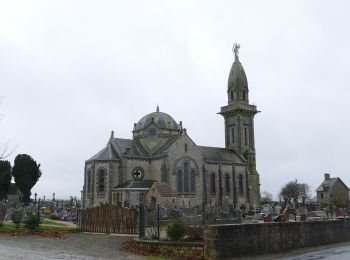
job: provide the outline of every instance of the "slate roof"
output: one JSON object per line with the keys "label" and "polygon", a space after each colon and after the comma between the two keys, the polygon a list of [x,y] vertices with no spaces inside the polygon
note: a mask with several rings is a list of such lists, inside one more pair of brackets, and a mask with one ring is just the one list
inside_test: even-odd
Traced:
{"label": "slate roof", "polygon": [[157,111],[146,115],[140,119],[138,123],[135,125],[134,130],[135,131],[141,130],[147,128],[152,122],[159,126],[160,128],[167,129],[180,130],[179,126],[176,122],[169,114],[162,112]]}
{"label": "slate roof", "polygon": [[140,181],[130,180],[125,183],[117,186],[113,189],[118,190],[149,190],[155,181],[153,180],[144,180]]}
{"label": "slate roof", "polygon": [[116,152],[114,150],[111,144],[109,143],[108,142],[107,146],[100,151],[95,155],[89,159],[89,161],[96,160],[115,160],[120,159]]}
{"label": "slate roof", "polygon": [[9,187],[8,194],[9,195],[20,195],[20,192],[16,184],[15,183],[11,183]]}
{"label": "slate roof", "polygon": [[237,57],[232,65],[229,75],[228,82],[228,88],[239,89],[243,89],[248,87],[248,84],[246,75],[242,65],[238,58]]}
{"label": "slate roof", "polygon": [[154,184],[155,188],[158,190],[159,194],[163,197],[177,197],[177,193],[171,189],[171,187],[166,183],[158,182]]}
{"label": "slate roof", "polygon": [[214,147],[200,146],[197,147],[207,156],[207,160],[210,161],[232,162],[239,163],[245,163],[244,159],[243,159],[232,150],[231,149]]}
{"label": "slate roof", "polygon": [[321,184],[316,190],[318,192],[326,192],[330,191],[336,182],[339,181],[349,190],[349,188],[344,184],[340,178],[336,177],[335,178],[331,178],[328,180],[324,180]]}
{"label": "slate roof", "polygon": [[130,148],[128,152],[128,155],[135,156],[139,156],[141,155],[137,149],[135,144],[132,139],[114,138],[114,141],[118,146],[121,151],[121,153],[125,153],[127,148]]}

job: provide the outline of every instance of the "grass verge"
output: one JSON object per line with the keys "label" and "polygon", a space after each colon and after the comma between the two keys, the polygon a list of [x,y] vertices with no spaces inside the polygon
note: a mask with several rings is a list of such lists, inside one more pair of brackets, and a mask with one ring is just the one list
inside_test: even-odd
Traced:
{"label": "grass verge", "polygon": [[[63,224],[59,223],[57,223],[58,225],[54,222],[53,222],[49,224],[40,224],[38,230],[41,231],[61,232],[80,232],[80,230],[74,227],[67,226]],[[12,223],[4,223],[3,226],[0,227],[0,233],[8,233],[13,232],[26,230],[24,224],[21,224],[19,228],[17,229],[15,225]]]}

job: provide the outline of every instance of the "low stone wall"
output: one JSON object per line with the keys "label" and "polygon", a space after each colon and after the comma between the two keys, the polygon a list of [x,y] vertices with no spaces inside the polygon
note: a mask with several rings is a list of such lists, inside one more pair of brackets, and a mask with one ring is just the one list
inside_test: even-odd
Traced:
{"label": "low stone wall", "polygon": [[204,231],[204,255],[205,259],[218,259],[229,258],[248,255],[254,255],[278,252],[299,248],[318,245],[345,241],[350,240],[350,221],[340,220],[335,221],[296,222],[284,223],[266,223],[256,224],[234,225],[215,225],[207,226]]}
{"label": "low stone wall", "polygon": [[160,241],[152,241],[142,240],[134,239],[133,251],[134,251],[143,255],[148,255],[165,256],[169,257],[173,259],[190,260],[198,260],[203,259],[204,255],[204,246],[203,242],[182,242]]}

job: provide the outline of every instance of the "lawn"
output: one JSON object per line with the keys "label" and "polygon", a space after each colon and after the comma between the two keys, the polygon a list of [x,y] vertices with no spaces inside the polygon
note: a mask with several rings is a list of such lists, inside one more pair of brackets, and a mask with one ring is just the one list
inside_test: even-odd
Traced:
{"label": "lawn", "polygon": [[15,225],[12,223],[5,223],[1,226],[0,227],[0,233],[5,233],[10,232],[16,229]]}
{"label": "lawn", "polygon": [[[43,220],[42,220],[40,225],[39,226],[38,230],[44,231],[43,230],[47,231],[62,232],[77,232],[78,230],[77,228],[69,226],[67,226],[61,223],[57,223],[53,221]],[[0,233],[6,233],[14,231],[19,230],[24,230],[25,228],[24,224],[21,224],[19,228],[20,229],[16,229],[16,227],[13,223],[9,222],[11,223],[4,223],[3,226],[0,227]]]}
{"label": "lawn", "polygon": [[62,226],[68,227],[67,226],[67,225],[63,223],[60,223],[55,221],[43,219],[40,221],[40,224],[47,225]]}

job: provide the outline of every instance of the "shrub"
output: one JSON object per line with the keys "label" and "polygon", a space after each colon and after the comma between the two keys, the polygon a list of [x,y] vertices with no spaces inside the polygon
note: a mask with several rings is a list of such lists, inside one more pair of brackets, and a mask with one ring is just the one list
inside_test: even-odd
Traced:
{"label": "shrub", "polygon": [[23,217],[24,213],[23,215],[23,210],[15,210],[12,215],[12,220],[16,227],[16,228],[20,228],[19,227],[22,221]]}
{"label": "shrub", "polygon": [[26,216],[26,220],[24,221],[26,229],[33,230],[38,228],[40,223],[40,217],[37,213],[29,211],[27,211]]}
{"label": "shrub", "polygon": [[166,231],[167,236],[170,240],[177,241],[181,240],[184,236],[186,231],[186,224],[178,220],[177,221],[167,226]]}

